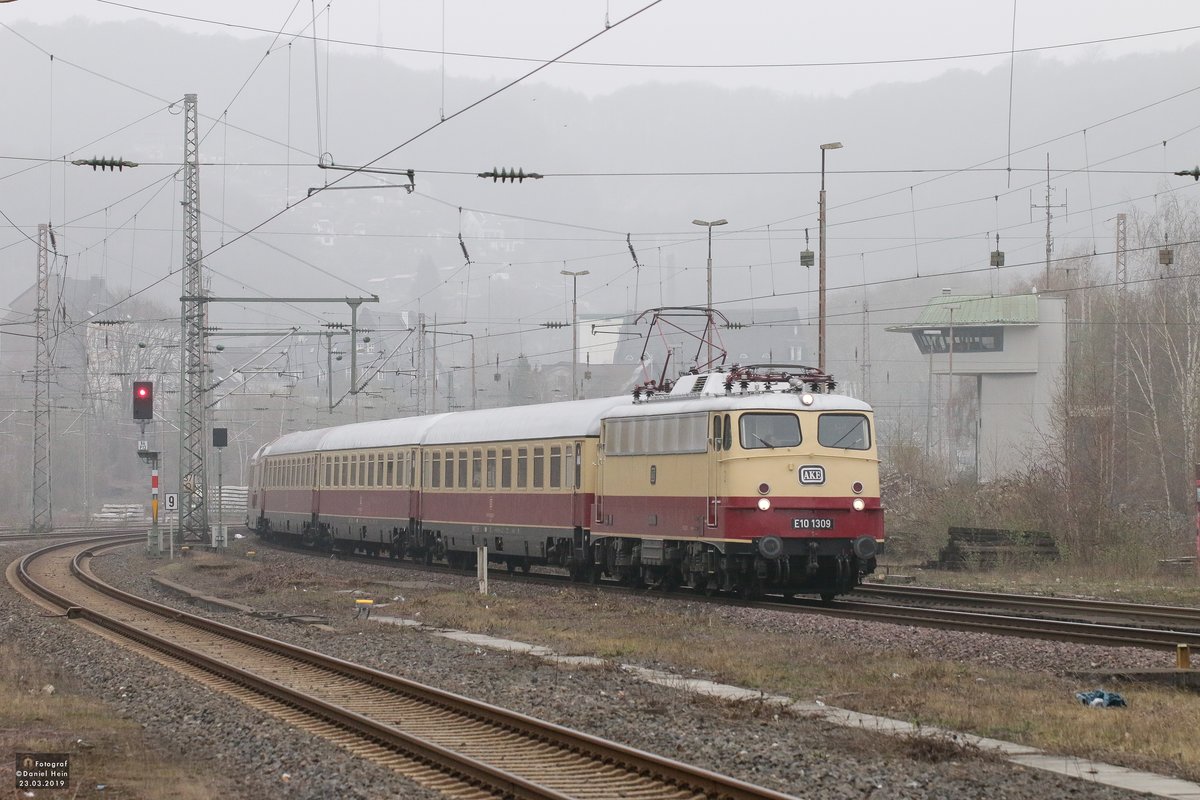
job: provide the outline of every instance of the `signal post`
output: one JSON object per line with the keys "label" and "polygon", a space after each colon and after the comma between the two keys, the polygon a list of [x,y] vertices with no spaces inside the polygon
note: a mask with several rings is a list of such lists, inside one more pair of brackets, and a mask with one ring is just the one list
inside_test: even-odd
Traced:
{"label": "signal post", "polygon": [[149,449],[149,442],[145,437],[146,423],[153,420],[153,381],[135,381],[133,385],[133,418],[140,423],[140,437],[138,443],[138,456],[151,467],[151,527],[148,533],[146,553],[158,556],[162,555],[162,543],[158,523],[159,501],[159,451]]}

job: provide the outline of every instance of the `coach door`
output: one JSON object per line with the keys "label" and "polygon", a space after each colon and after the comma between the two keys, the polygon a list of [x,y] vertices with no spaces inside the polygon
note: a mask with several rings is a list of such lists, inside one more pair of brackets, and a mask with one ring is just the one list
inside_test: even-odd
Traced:
{"label": "coach door", "polygon": [[587,506],[587,494],[582,491],[583,441],[574,441],[570,458],[570,462],[567,468],[572,489],[573,525],[578,528],[586,528],[590,527],[589,518],[589,510]]}
{"label": "coach door", "polygon": [[406,478],[409,489],[409,519],[417,520],[421,519],[421,499],[423,494],[421,490],[422,470],[420,451],[416,448],[410,448],[406,460],[408,471]]}
{"label": "coach door", "polygon": [[312,471],[311,478],[311,507],[312,519],[314,523],[317,521],[320,510],[320,495],[322,470],[324,469],[324,465],[325,455],[314,454],[310,462]]}
{"label": "coach door", "polygon": [[706,481],[706,527],[715,528],[718,524],[719,499],[718,495],[719,477],[719,461],[723,440],[723,416],[718,413],[712,417],[712,433],[707,450]]}

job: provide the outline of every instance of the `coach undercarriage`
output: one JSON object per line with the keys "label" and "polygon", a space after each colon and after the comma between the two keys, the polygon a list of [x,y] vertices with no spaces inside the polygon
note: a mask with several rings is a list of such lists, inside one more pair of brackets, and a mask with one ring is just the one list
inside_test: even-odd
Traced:
{"label": "coach undercarriage", "polygon": [[739,543],[675,542],[660,540],[608,537],[592,542],[591,568],[596,578],[602,575],[632,586],[654,586],[669,590],[684,587],[707,593],[734,593],[749,598],[770,594],[817,594],[826,600],[850,591],[859,583],[861,576],[875,571],[874,552],[867,556],[865,543],[837,540],[799,542],[800,547],[786,547],[781,539],[769,537],[752,544]]}
{"label": "coach undercarriage", "polygon": [[[768,594],[782,595],[815,594],[827,600],[855,589],[863,576],[875,570],[874,540],[864,536],[856,540],[796,540],[770,536],[749,542],[711,542],[615,537],[590,538],[579,528],[573,538],[550,537],[537,546],[538,554],[507,552],[502,547],[489,546],[488,559],[505,565],[509,571],[528,572],[533,565],[566,567],[575,581],[596,582],[605,577],[634,587],[687,588],[708,594],[727,593],[752,598]],[[357,552],[396,559],[408,558],[425,563],[444,562],[459,570],[475,567],[478,543],[501,544],[497,537],[480,537],[444,536],[441,530],[424,528],[419,520],[368,535],[366,529],[332,526],[318,519],[302,524],[299,531],[275,531],[265,518],[259,520],[258,531],[268,538],[297,536],[304,546],[319,550]]]}

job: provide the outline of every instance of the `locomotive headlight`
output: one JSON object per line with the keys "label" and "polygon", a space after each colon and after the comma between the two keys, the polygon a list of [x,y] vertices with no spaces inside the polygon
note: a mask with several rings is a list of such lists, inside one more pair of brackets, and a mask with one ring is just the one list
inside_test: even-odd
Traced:
{"label": "locomotive headlight", "polygon": [[759,494],[765,495],[770,492],[770,488],[769,484],[765,483],[761,483],[758,487]]}
{"label": "locomotive headlight", "polygon": [[759,511],[766,511],[770,509],[771,503],[768,498],[763,497],[758,500],[757,504]]}
{"label": "locomotive headlight", "polygon": [[856,494],[861,494],[864,489],[863,483],[859,481],[855,481],[852,485],[852,491]]}
{"label": "locomotive headlight", "polygon": [[852,506],[855,511],[863,511],[865,508],[865,500],[861,498],[855,498],[852,503]]}
{"label": "locomotive headlight", "polygon": [[806,406],[810,406],[814,403],[814,399],[813,395],[809,393],[804,393],[800,399],[802,404]]}

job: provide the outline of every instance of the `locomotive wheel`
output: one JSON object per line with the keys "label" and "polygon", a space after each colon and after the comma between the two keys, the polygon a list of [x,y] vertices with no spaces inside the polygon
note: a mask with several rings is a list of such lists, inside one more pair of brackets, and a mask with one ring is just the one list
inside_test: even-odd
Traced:
{"label": "locomotive wheel", "polygon": [[823,605],[830,605],[836,597],[836,592],[820,592],[820,599]]}

